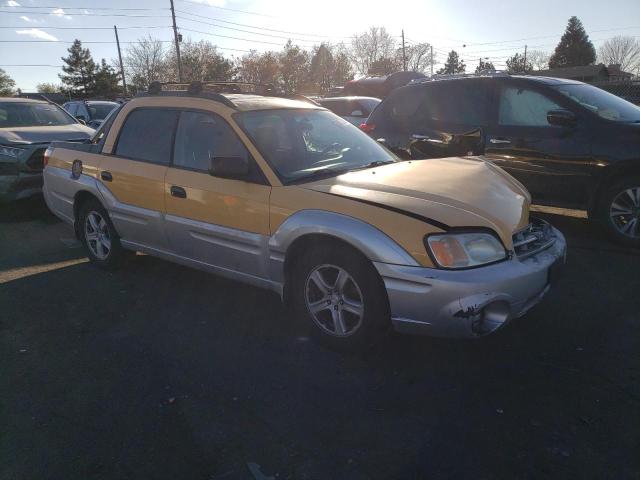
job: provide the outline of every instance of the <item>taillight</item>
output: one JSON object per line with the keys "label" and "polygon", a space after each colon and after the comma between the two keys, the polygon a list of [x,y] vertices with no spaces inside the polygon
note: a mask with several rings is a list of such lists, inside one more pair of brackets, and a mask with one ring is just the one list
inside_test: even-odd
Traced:
{"label": "taillight", "polygon": [[52,148],[50,147],[48,147],[45,151],[43,155],[43,168],[47,166],[48,162],[52,152]]}
{"label": "taillight", "polygon": [[363,124],[360,124],[359,128],[366,133],[370,133],[374,131],[377,125],[373,124],[361,123]]}

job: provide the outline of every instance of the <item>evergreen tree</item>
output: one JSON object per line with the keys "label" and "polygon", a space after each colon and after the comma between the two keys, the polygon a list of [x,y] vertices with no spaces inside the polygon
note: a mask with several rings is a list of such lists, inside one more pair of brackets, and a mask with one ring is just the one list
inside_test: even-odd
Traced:
{"label": "evergreen tree", "polygon": [[492,62],[483,60],[484,59],[480,59],[478,66],[476,68],[475,72],[476,74],[481,73],[487,71],[492,71],[496,70]]}
{"label": "evergreen tree", "polygon": [[526,74],[530,73],[533,69],[532,65],[529,61],[525,61],[524,55],[519,55],[521,54],[517,53],[510,58],[506,60],[507,69],[508,73],[513,74]]}
{"label": "evergreen tree", "polygon": [[96,70],[96,66],[88,49],[83,48],[80,40],[76,39],[73,44],[68,50],[69,56],[62,59],[65,64],[62,68],[64,75],[60,73],[59,77],[63,83],[67,86],[70,93],[85,96],[91,94],[95,80]]}
{"label": "evergreen tree", "polygon": [[0,69],[0,95],[7,96],[12,94],[15,86],[15,81],[2,69]]}
{"label": "evergreen tree", "polygon": [[100,97],[112,98],[118,95],[121,91],[119,84],[119,74],[115,72],[113,68],[106,63],[105,59],[102,59],[100,65],[97,69],[95,74],[93,83],[91,86],[91,94]]}
{"label": "evergreen tree", "polygon": [[580,20],[573,15],[569,20],[565,32],[556,48],[554,53],[549,60],[549,68],[580,66],[590,65],[595,63],[596,59],[596,51],[585,30]]}
{"label": "evergreen tree", "polygon": [[459,57],[458,53],[454,50],[448,53],[448,57],[445,63],[444,67],[438,70],[437,74],[451,74],[464,73],[466,69],[466,65]]}

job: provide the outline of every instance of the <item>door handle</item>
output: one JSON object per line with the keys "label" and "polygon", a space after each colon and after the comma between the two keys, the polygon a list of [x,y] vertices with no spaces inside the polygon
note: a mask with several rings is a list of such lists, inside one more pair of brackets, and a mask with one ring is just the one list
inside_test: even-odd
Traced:
{"label": "door handle", "polygon": [[111,182],[113,179],[112,174],[108,171],[102,171],[100,175],[101,179],[104,181]]}
{"label": "door handle", "polygon": [[412,134],[412,138],[416,140],[420,140],[436,144],[440,144],[444,143],[441,139],[432,138],[426,135],[420,134]]}
{"label": "door handle", "polygon": [[177,186],[172,186],[171,185],[170,190],[171,195],[177,198],[186,198],[187,196],[185,189],[181,187]]}
{"label": "door handle", "polygon": [[491,144],[510,144],[511,142],[510,140],[502,138],[492,138],[489,140]]}

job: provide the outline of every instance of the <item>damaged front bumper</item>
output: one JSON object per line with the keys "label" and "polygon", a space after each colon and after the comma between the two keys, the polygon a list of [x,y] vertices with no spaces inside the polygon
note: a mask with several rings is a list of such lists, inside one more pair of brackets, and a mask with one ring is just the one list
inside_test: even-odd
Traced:
{"label": "damaged front bumper", "polygon": [[400,333],[422,334],[443,337],[469,338],[489,334],[514,319],[523,315],[547,293],[566,257],[566,242],[563,235],[555,228],[549,227],[555,241],[547,248],[523,259],[516,257],[493,265],[465,270],[450,270],[374,263],[384,282],[388,293],[393,327]]}

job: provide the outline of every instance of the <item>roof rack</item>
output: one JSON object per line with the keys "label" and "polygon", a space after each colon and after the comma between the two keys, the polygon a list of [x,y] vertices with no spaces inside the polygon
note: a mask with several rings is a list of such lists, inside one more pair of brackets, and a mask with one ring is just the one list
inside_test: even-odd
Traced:
{"label": "roof rack", "polygon": [[250,94],[286,98],[304,101],[316,105],[320,105],[308,97],[298,94],[287,94],[276,91],[275,87],[270,84],[259,84],[247,82],[215,81],[205,81],[207,82],[194,81],[189,83],[169,82],[162,83],[157,81],[150,84],[147,92],[139,96],[177,95],[191,96],[205,98],[219,102],[231,108],[237,108],[233,101],[222,94]]}
{"label": "roof rack", "polygon": [[460,74],[438,74],[428,77],[415,79],[410,82],[410,84],[421,84],[436,81],[458,79],[463,78],[492,77],[510,77],[509,73],[505,71],[501,71],[488,69],[487,70],[483,70],[477,73],[472,73],[468,74],[464,73]]}

